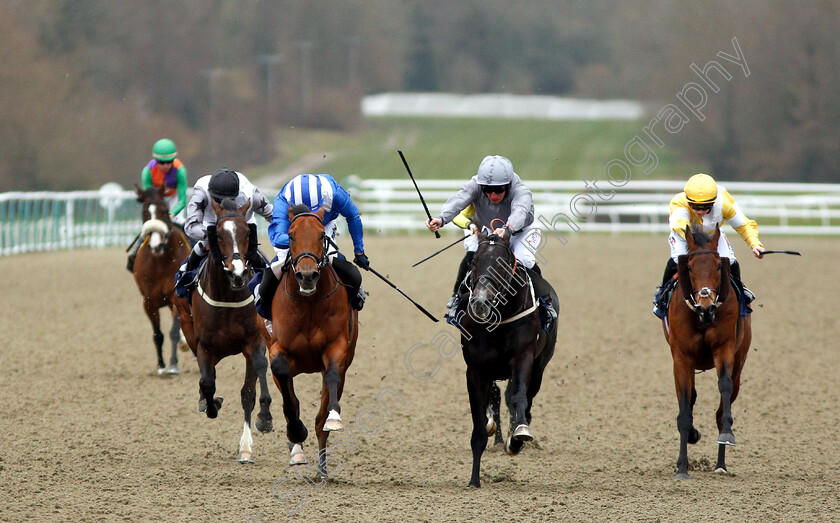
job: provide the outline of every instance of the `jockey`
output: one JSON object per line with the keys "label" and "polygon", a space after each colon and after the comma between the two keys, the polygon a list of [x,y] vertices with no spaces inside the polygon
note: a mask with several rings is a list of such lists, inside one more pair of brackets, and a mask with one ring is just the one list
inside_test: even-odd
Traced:
{"label": "jockey", "polygon": [[293,205],[306,205],[313,213],[322,207],[325,211],[323,222],[326,236],[332,241],[328,243],[326,254],[342,282],[350,287],[349,292],[351,305],[357,310],[362,310],[366,298],[361,286],[362,280],[360,271],[345,259],[344,255],[339,253],[334,242],[337,232],[337,219],[339,215],[343,216],[346,220],[354,248],[354,263],[367,271],[370,267],[369,260],[364,251],[362,222],[357,208],[350,196],[332,176],[325,174],[301,174],[292,179],[281,189],[274,202],[273,218],[268,230],[270,241],[278,256],[272,261],[270,271],[265,271],[255,300],[271,299],[277,287],[289,253],[289,232],[290,220],[288,212]]}
{"label": "jockey", "polygon": [[255,213],[269,220],[272,214],[273,206],[243,174],[226,168],[216,170],[212,175],[206,175],[197,180],[193,189],[193,193],[187,208],[187,215],[185,230],[187,236],[196,242],[190,255],[176,275],[176,280],[180,280],[183,274],[198,268],[208,252],[207,226],[215,226],[217,218],[210,202],[211,198],[217,202],[231,197],[239,208],[250,201],[250,205],[245,217],[249,224],[256,226]]}
{"label": "jockey", "polygon": [[[443,204],[438,218],[427,220],[426,225],[432,233],[455,219],[458,213],[472,205],[477,219],[488,232],[502,237],[506,230],[511,230],[510,246],[517,260],[524,266],[531,277],[549,322],[556,318],[557,314],[552,304],[547,284],[542,277],[540,269],[536,262],[535,252],[541,241],[541,232],[534,222],[534,209],[532,193],[514,171],[510,160],[501,156],[486,156],[479,165],[476,175],[464,184],[460,190]],[[478,241],[466,241],[465,247],[469,253],[474,253],[478,247]],[[478,227],[468,224],[471,234],[477,234]]]}
{"label": "jockey", "polygon": [[[169,207],[173,223],[183,230],[185,216],[183,211],[186,205],[187,184],[187,171],[185,166],[177,157],[177,149],[175,144],[171,139],[164,138],[157,141],[153,147],[153,158],[141,171],[142,189],[144,190],[152,186],[164,188],[164,199]],[[132,272],[135,259],[142,242],[136,242],[135,246],[128,256],[127,269]]]}
{"label": "jockey", "polygon": [[[705,233],[711,233],[726,221],[739,233],[757,258],[763,258],[764,247],[759,239],[757,223],[753,220],[748,219],[729,193],[722,185],[717,184],[711,176],[701,173],[690,177],[685,186],[684,191],[674,196],[670,203],[670,228],[669,243],[671,256],[667,262],[662,281],[655,292],[653,313],[663,319],[667,314],[667,305],[661,301],[665,294],[666,284],[677,274],[677,258],[689,251],[684,235],[686,226],[700,225]],[[756,298],[741,282],[740,268],[732,248],[722,229],[718,246],[719,256],[729,258],[731,274],[742,288],[747,304]]]}

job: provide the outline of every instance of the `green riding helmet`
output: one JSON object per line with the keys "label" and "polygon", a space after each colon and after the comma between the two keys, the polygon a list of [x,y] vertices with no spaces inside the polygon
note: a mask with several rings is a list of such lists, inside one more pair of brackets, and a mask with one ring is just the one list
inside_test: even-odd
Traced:
{"label": "green riding helmet", "polygon": [[171,140],[164,137],[156,142],[153,147],[153,158],[159,161],[166,162],[172,162],[177,156],[177,151],[175,143]]}

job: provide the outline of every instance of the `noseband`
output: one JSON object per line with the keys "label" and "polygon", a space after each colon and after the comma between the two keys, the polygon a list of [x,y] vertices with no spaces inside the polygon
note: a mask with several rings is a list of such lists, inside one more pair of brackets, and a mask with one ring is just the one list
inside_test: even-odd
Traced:
{"label": "noseband", "polygon": [[[503,294],[502,290],[511,287],[511,281],[518,266],[518,262],[512,250],[509,246],[502,243],[497,243],[499,240],[490,239],[486,239],[479,242],[478,246],[487,245],[493,247],[503,247],[509,255],[508,259],[513,258],[512,270],[504,272],[505,281],[501,282],[501,287],[494,298],[494,304],[497,297]],[[469,292],[472,297],[474,287],[481,278],[475,279],[476,275],[474,270],[470,272],[470,279]]]}
{"label": "noseband", "polygon": [[708,287],[703,287],[699,289],[694,289],[689,275],[690,268],[688,265],[688,258],[694,255],[705,254],[711,254],[718,255],[718,251],[706,249],[698,251],[690,252],[684,256],[686,270],[684,275],[680,275],[681,279],[685,277],[685,282],[682,286],[685,295],[684,298],[685,302],[691,310],[700,316],[702,315],[702,310],[698,301],[704,298],[712,299],[712,293],[714,293],[714,299],[710,306],[717,309],[721,302],[721,292],[722,286],[729,283],[724,281],[723,261],[719,259],[718,270],[721,276],[717,289],[711,289]]}

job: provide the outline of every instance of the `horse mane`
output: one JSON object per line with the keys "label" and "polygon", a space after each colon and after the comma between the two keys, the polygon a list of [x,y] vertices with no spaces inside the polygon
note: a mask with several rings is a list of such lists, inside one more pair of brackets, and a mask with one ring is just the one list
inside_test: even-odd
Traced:
{"label": "horse mane", "polygon": [[303,204],[296,204],[290,208],[290,212],[291,212],[293,216],[298,216],[297,215],[305,213],[309,213],[311,212],[308,206],[307,206]]}
{"label": "horse mane", "polygon": [[704,247],[712,240],[711,236],[703,231],[702,227],[698,225],[693,225],[690,232],[691,233],[695,243],[700,247]]}
{"label": "horse mane", "polygon": [[220,205],[223,210],[230,211],[238,211],[239,207],[235,203],[234,199],[230,198],[225,198],[221,200]]}

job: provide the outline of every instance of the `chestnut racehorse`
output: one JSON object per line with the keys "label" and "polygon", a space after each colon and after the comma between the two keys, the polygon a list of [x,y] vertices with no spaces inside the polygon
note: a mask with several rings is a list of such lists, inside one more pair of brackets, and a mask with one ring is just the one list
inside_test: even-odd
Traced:
{"label": "chestnut racehorse", "polygon": [[255,426],[260,432],[269,433],[273,427],[266,373],[265,339],[267,334],[253,304],[253,298],[246,285],[253,274],[252,264],[258,255],[256,226],[247,222],[245,217],[250,201],[238,209],[231,199],[210,202],[217,217],[216,225],[206,227],[210,256],[200,269],[198,285],[191,294],[190,303],[180,315],[187,340],[197,359],[201,375],[199,386],[200,395],[199,410],[211,418],[216,418],[222,405],[222,397],[215,397],[216,366],[222,358],[242,353],[246,361],[245,377],[241,392],[241,401],[244,414],[244,427],[240,440],[237,460],[241,463],[254,463],[250,423],[256,397],[256,380],[260,381],[260,409]]}
{"label": "chestnut racehorse", "polygon": [[699,229],[691,230],[687,227],[685,235],[689,253],[678,257],[678,286],[669,305],[667,319],[663,321],[665,336],[671,348],[675,383],[679,409],[677,424],[680,436],[680,448],[675,479],[688,479],[687,443],[698,443],[701,436],[693,424],[693,407],[696,401],[695,372],[716,368],[721,399],[716,415],[718,431],[718,456],[715,472],[726,473],[725,454],[727,445],[735,445],[732,423],[731,405],[737,397],[740,385],[740,377],[751,342],[751,316],[740,317],[738,298],[730,282],[730,259],[718,256],[718,242],[721,236],[719,225],[711,237]]}
{"label": "chestnut racehorse", "polygon": [[281,275],[279,285],[272,302],[272,342],[269,349],[272,373],[283,398],[283,409],[286,419],[290,453],[290,465],[304,464],[308,462],[301,446],[309,433],[300,418],[300,405],[294,391],[293,378],[302,373],[322,373],[321,404],[315,420],[315,428],[319,447],[318,474],[327,477],[326,443],[330,432],[344,430],[339,403],[345,383],[345,374],[353,359],[358,335],[358,312],[349,306],[347,289],[339,280],[327,256],[329,238],[325,235],[323,222],[324,210],[313,213],[305,206],[298,205],[289,209],[290,223],[289,232],[290,258]]}
{"label": "chestnut racehorse", "polygon": [[[179,375],[177,349],[183,343],[178,312],[174,305],[174,276],[181,262],[189,253],[190,249],[188,241],[183,232],[172,223],[168,207],[163,197],[163,189],[153,187],[143,190],[135,186],[138,197],[137,201],[142,204],[142,213],[143,225],[140,237],[141,246],[137,252],[133,270],[134,279],[143,298],[144,310],[152,325],[157,358],[157,374]],[[172,349],[169,366],[165,367],[162,352],[164,337],[160,327],[160,308],[167,307],[171,310],[172,324],[169,335],[172,343]]]}

